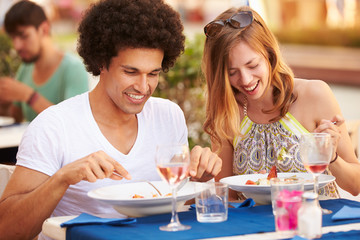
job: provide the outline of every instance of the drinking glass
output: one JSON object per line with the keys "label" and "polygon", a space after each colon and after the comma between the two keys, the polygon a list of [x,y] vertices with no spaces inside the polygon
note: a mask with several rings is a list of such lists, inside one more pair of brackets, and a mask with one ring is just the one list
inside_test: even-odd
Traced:
{"label": "drinking glass", "polygon": [[228,184],[219,182],[210,182],[203,183],[196,183],[196,192],[200,193],[195,197],[196,205],[196,211],[197,221],[202,222],[209,222],[213,223],[226,221],[228,217]]}
{"label": "drinking glass", "polygon": [[167,231],[178,231],[190,229],[191,227],[186,225],[182,225],[179,220],[176,208],[176,203],[177,187],[186,176],[187,175],[188,167],[190,162],[189,149],[187,145],[175,144],[170,145],[163,145],[157,146],[156,157],[156,165],[158,172],[162,179],[168,183],[170,187],[172,194],[172,215],[170,223],[167,225],[160,227],[160,230]]}
{"label": "drinking glass", "polygon": [[304,188],[304,180],[300,178],[288,179],[290,178],[281,178],[279,177],[270,179],[271,193],[272,204],[273,212],[275,220],[275,227],[276,231],[279,235],[284,237],[286,236],[290,238],[294,236],[296,232],[298,225],[298,211],[301,206],[302,200],[302,196]]}
{"label": "drinking glass", "polygon": [[[300,155],[305,168],[313,175],[314,181],[314,191],[317,195],[319,189],[318,184],[318,178],[321,173],[323,173],[329,164],[333,153],[333,146],[332,142],[331,135],[327,133],[307,133],[301,135],[300,142]],[[331,210],[323,209],[324,214],[330,213]]]}

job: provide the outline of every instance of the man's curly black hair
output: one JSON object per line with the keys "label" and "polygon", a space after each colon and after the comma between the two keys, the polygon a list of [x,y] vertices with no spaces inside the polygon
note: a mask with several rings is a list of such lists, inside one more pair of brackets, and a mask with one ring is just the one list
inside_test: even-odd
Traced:
{"label": "man's curly black hair", "polygon": [[128,48],[143,48],[160,49],[164,51],[164,58],[162,63],[162,67],[165,72],[174,65],[176,59],[184,50],[185,37],[183,34],[183,26],[181,22],[179,14],[173,9],[161,0],[103,0],[91,6],[86,12],[78,29],[80,35],[77,48],[79,55],[83,58],[88,71],[97,76],[99,75],[102,67],[109,67],[111,59],[119,53],[117,51]]}

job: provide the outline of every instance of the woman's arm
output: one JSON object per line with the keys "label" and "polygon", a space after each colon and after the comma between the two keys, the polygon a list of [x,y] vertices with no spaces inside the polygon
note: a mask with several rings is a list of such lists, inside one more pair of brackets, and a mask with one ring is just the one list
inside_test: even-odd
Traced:
{"label": "woman's arm", "polygon": [[[336,178],[336,182],[340,187],[354,195],[358,195],[360,192],[360,178],[358,177],[360,174],[360,164],[356,156],[353,148],[351,142],[339,105],[329,86],[325,82],[312,80],[313,81],[305,81],[299,91],[299,100],[303,103],[298,105],[298,110],[301,105],[302,113],[301,118],[305,118],[301,123],[311,132],[326,132],[332,135],[334,142],[334,149],[333,158],[335,158],[335,152],[338,152],[338,159],[334,162],[330,164],[329,169]],[[336,121],[336,125],[332,123]]]}

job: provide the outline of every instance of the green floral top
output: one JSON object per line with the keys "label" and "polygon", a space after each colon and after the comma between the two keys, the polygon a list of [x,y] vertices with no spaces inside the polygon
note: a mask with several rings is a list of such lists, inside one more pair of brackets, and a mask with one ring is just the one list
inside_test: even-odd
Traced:
{"label": "green floral top", "polygon": [[[289,112],[284,117],[277,122],[266,124],[259,124],[252,122],[246,114],[240,125],[241,135],[233,140],[234,152],[233,171],[234,175],[252,174],[264,169],[268,172],[274,164],[275,166],[276,164],[278,172],[306,172],[301,160],[299,152],[299,141],[301,133],[309,133]],[[330,183],[324,188],[320,189],[319,194],[331,197],[338,198],[339,196],[335,183]],[[330,169],[326,169],[325,174],[331,175]]]}

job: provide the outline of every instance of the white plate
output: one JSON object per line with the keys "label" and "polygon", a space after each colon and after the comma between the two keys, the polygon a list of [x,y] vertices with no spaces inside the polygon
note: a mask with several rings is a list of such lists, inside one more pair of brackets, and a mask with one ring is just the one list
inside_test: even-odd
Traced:
{"label": "white plate", "polygon": [[0,127],[11,125],[15,123],[15,119],[11,117],[4,116],[0,116]]}
{"label": "white plate", "polygon": [[[132,217],[139,217],[171,212],[172,210],[171,204],[172,196],[154,197],[152,196],[158,192],[146,182],[138,182],[136,183],[131,183],[121,184],[99,188],[88,192],[88,196],[113,206],[119,213]],[[186,201],[195,197],[196,196],[195,187],[196,182],[188,182],[177,192],[177,206],[180,207],[184,205]],[[152,183],[156,186],[163,195],[165,195],[171,192],[168,184],[162,181],[153,181]],[[144,196],[144,198],[132,198],[136,194]]]}
{"label": "white plate", "polygon": [[[257,181],[260,178],[267,178],[268,173],[264,174],[257,174],[239,175],[227,177],[220,180],[220,181],[228,184],[230,188],[236,191],[242,192],[246,197],[251,198],[258,204],[271,204],[271,190],[270,185],[247,185],[245,184],[247,180]],[[313,189],[313,180],[312,182],[313,176],[309,173],[277,173],[278,177],[290,177],[295,175],[297,177],[305,179],[304,187],[304,191],[308,191]],[[327,184],[335,180],[335,177],[330,175],[321,174],[319,177],[319,188],[323,187]]]}

